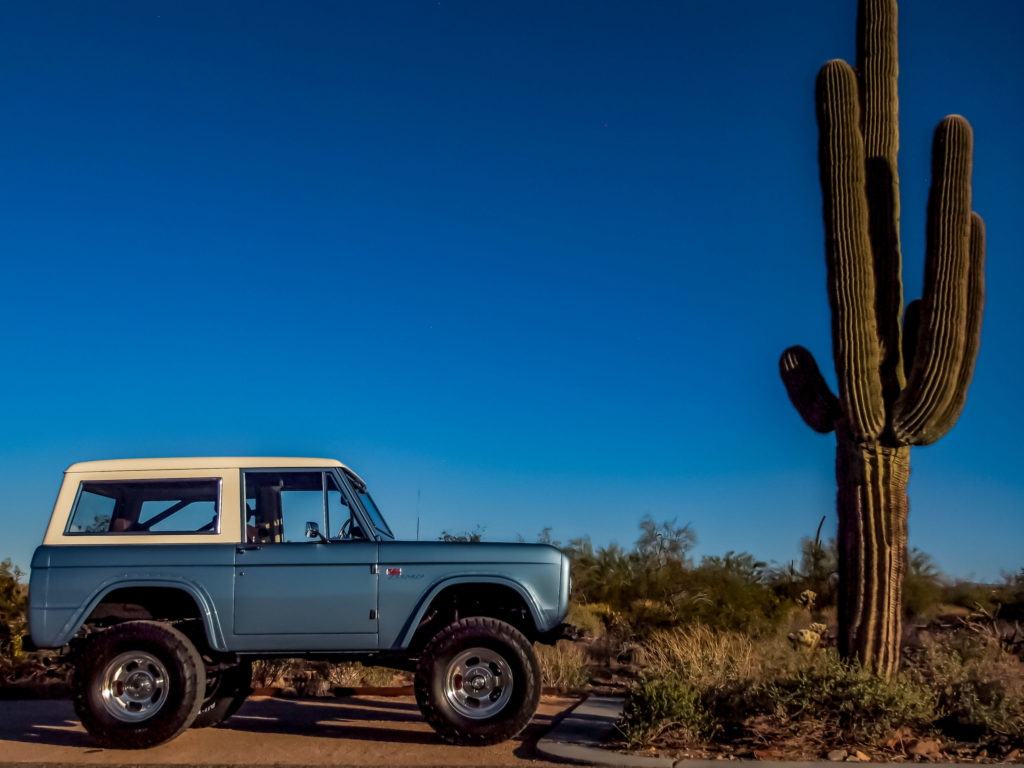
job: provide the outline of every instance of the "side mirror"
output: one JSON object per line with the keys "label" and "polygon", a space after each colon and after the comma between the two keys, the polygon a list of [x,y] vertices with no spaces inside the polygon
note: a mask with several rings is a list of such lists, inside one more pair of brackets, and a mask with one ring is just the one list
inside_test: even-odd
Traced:
{"label": "side mirror", "polygon": [[308,539],[318,539],[323,543],[329,543],[320,530],[317,522],[307,521],[305,527],[305,537]]}

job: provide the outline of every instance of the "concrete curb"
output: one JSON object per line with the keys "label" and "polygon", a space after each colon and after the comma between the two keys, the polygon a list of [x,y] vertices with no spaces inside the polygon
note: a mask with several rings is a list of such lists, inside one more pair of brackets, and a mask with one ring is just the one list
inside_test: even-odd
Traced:
{"label": "concrete curb", "polygon": [[[745,759],[712,760],[660,758],[614,752],[603,746],[614,729],[615,723],[621,713],[624,701],[621,697],[592,697],[583,701],[536,744],[538,755],[550,760],[577,764],[626,768],[722,768],[726,765],[738,768],[835,768],[839,763],[826,761],[762,761]],[[978,768],[979,763],[935,763],[936,768]],[[865,763],[866,768],[881,766],[908,768],[912,761],[896,763]]]}
{"label": "concrete curb", "polygon": [[624,700],[620,697],[600,697],[595,696],[584,700],[537,743],[536,750],[539,755],[552,760],[586,765],[609,766],[620,766],[624,768],[673,768],[675,761],[669,758],[658,758],[627,755],[611,751],[603,746],[614,729],[615,723],[621,714]]}

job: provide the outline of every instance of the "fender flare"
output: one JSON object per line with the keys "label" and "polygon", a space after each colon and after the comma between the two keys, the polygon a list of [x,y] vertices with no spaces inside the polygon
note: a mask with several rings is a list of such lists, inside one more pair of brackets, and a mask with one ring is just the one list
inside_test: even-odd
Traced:
{"label": "fender flare", "polygon": [[438,581],[422,594],[415,611],[399,633],[392,648],[402,650],[408,648],[417,629],[428,608],[437,596],[444,590],[451,587],[466,584],[494,584],[510,588],[523,599],[538,632],[547,631],[549,623],[532,593],[520,583],[506,577],[487,574],[463,574]]}
{"label": "fender flare", "polygon": [[82,609],[75,612],[62,628],[59,634],[59,645],[66,645],[79,630],[86,619],[107,596],[118,589],[131,588],[167,588],[176,589],[189,595],[198,607],[206,636],[211,648],[216,651],[226,651],[227,647],[220,621],[213,599],[199,583],[178,577],[154,575],[127,580],[114,578],[101,583]]}

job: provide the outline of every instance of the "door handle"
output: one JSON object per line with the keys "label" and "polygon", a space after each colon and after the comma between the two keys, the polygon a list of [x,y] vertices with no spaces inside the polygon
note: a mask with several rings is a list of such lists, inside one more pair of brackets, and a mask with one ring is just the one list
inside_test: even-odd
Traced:
{"label": "door handle", "polygon": [[261,550],[263,546],[254,544],[249,544],[245,545],[241,545],[236,547],[236,553],[243,554],[247,551]]}

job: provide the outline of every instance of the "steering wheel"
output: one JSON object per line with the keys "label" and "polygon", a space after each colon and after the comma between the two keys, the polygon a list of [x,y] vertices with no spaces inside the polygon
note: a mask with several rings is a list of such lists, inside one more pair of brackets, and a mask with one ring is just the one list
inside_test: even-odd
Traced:
{"label": "steering wheel", "polygon": [[346,539],[351,537],[352,518],[350,516],[343,524],[340,531],[340,538]]}

